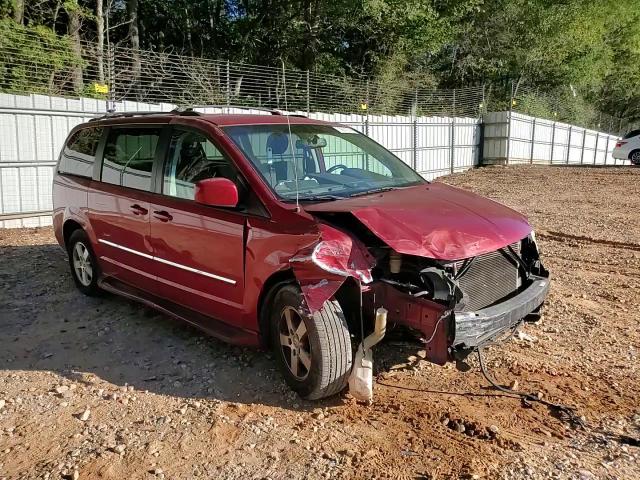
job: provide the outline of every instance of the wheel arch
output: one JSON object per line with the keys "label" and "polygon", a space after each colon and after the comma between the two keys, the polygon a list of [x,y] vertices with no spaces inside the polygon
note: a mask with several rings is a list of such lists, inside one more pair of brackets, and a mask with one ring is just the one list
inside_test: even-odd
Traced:
{"label": "wheel arch", "polygon": [[64,222],[63,227],[63,235],[64,247],[68,249],[68,241],[71,236],[73,232],[79,229],[84,230],[83,226],[77,221],[73,219],[69,219]]}
{"label": "wheel arch", "polygon": [[272,274],[268,278],[263,285],[258,298],[257,313],[258,311],[258,322],[260,345],[264,348],[268,348],[270,339],[269,316],[266,308],[271,302],[278,289],[285,285],[292,284],[297,284],[296,279],[291,269],[286,269],[277,271]]}
{"label": "wheel arch", "polygon": [[[264,307],[269,305],[278,289],[285,285],[294,284],[300,286],[292,270],[286,269],[274,273],[268,278],[263,287],[259,296],[258,304],[259,334],[261,346],[268,347],[269,343],[269,331],[270,333],[268,310]],[[333,296],[338,302],[346,318],[349,329],[352,333],[360,333],[360,314],[362,307],[360,287],[360,283],[353,277],[348,277]]]}
{"label": "wheel arch", "polygon": [[[349,330],[352,334],[356,334],[360,333],[360,314],[364,315],[362,308],[361,284],[353,277],[348,277],[333,296],[338,302],[346,319]],[[366,319],[363,319],[363,323],[366,323]]]}

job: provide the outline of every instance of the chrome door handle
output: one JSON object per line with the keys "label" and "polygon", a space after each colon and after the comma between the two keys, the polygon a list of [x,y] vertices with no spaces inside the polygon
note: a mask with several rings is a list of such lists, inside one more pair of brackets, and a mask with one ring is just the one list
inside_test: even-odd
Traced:
{"label": "chrome door handle", "polygon": [[148,210],[141,206],[137,204],[133,204],[135,205],[131,205],[130,210],[136,215],[146,215],[148,212]]}
{"label": "chrome door handle", "polygon": [[160,210],[162,211],[155,211],[153,212],[153,216],[157,219],[163,222],[167,222],[172,220],[173,219],[172,215],[168,212],[164,210]]}

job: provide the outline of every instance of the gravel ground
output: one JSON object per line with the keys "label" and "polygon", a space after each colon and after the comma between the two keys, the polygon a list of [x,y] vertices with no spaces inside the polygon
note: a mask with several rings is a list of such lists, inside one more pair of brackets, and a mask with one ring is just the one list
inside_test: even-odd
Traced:
{"label": "gravel ground", "polygon": [[585,425],[577,427],[556,411],[534,402],[530,407],[491,388],[475,367],[466,373],[425,363],[419,346],[396,334],[375,350],[378,373],[373,406],[356,405],[346,394],[318,403],[304,402],[287,390],[268,353],[230,347],[127,300],[108,295],[98,299],[84,297],[72,286],[64,252],[55,244],[51,229],[0,230],[0,478],[141,478],[279,479],[284,478],[576,478],[640,478],[638,381],[640,261],[640,168],[492,167],[447,177],[442,181],[481,193],[526,213],[536,229],[546,264],[553,276],[551,296],[540,323],[525,326],[513,341],[490,348],[486,354],[489,371],[501,382],[574,407]]}

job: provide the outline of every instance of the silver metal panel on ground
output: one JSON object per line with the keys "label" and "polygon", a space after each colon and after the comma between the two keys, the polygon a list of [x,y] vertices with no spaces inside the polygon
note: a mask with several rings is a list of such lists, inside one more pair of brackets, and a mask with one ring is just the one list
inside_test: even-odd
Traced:
{"label": "silver metal panel on ground", "polygon": [[612,156],[612,152],[619,137],[605,132],[591,130],[560,122],[530,116],[516,112],[491,112],[484,116],[484,162],[488,164],[547,164],[560,165],[564,164],[575,165],[630,165],[629,161],[615,160]]}

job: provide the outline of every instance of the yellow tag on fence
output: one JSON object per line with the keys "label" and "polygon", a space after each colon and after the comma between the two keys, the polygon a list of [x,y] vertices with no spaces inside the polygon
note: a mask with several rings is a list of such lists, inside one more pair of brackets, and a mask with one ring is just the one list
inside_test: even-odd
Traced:
{"label": "yellow tag on fence", "polygon": [[108,85],[99,83],[95,82],[97,83],[93,83],[94,91],[97,93],[103,94],[107,94],[109,92],[109,88]]}

